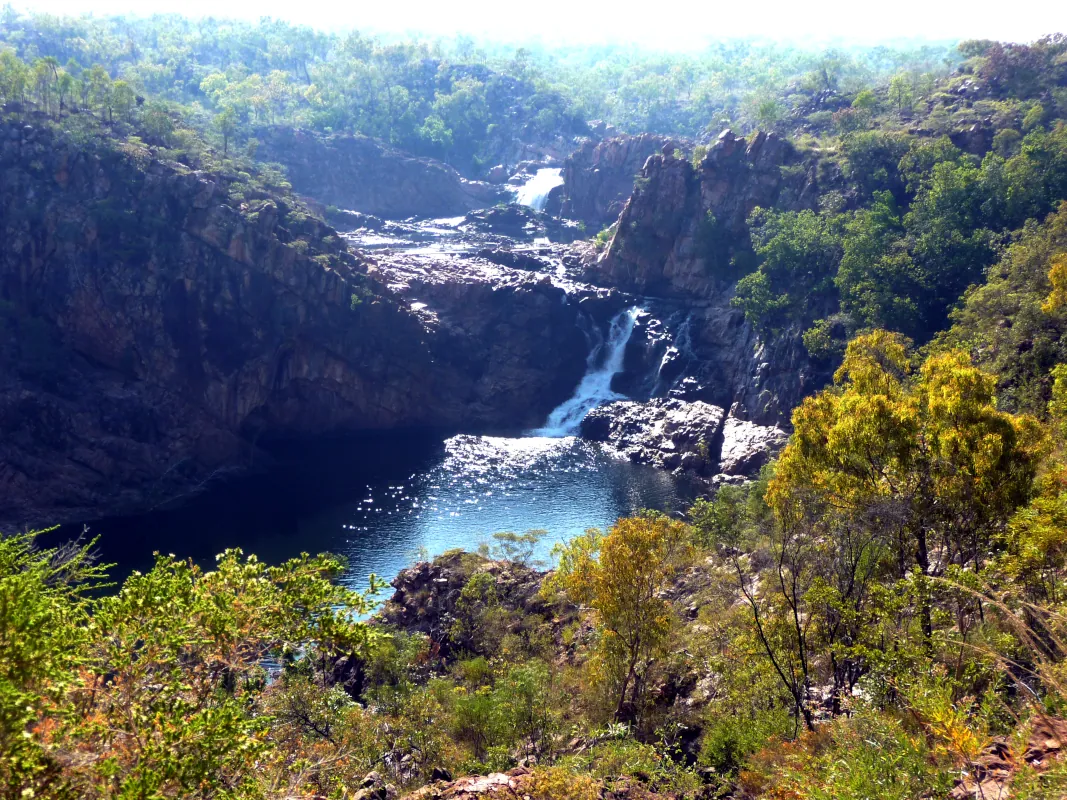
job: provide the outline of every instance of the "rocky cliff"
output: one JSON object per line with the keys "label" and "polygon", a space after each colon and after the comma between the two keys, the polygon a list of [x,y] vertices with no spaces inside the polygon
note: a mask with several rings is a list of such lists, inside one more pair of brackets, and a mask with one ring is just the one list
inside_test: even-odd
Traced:
{"label": "rocky cliff", "polygon": [[792,145],[773,134],[756,133],[748,141],[725,130],[696,166],[668,144],[668,153],[651,156],[642,168],[633,193],[618,219],[618,230],[595,268],[595,273],[619,287],[642,294],[677,296],[688,298],[713,298],[735,279],[750,253],[747,219],[755,207],[814,207],[817,193],[813,168],[808,168]]}
{"label": "rocky cliff", "polygon": [[594,409],[582,420],[581,431],[583,438],[608,444],[632,461],[720,482],[754,476],[786,442],[787,434],[778,426],[758,424],[739,419],[724,409],[701,401],[685,401],[674,397],[654,399],[648,402],[618,401]]}
{"label": "rocky cliff", "polygon": [[[604,253],[585,252],[585,279],[648,298],[627,350],[626,371],[615,388],[636,400],[668,396],[686,402],[703,402],[723,410],[722,417],[766,427],[756,443],[761,454],[739,460],[754,466],[765,457],[762,442],[781,443],[776,428],[788,429],[790,413],[804,396],[822,387],[830,377],[824,366],[810,361],[797,331],[788,331],[771,341],[763,341],[731,303],[734,285],[753,260],[746,220],[756,206],[798,208],[813,204],[816,193],[814,174],[790,145],[772,134],[757,133],[747,141],[726,130],[696,166],[667,145],[665,153],[649,156],[620,215],[614,236]],[[662,410],[649,405],[640,415],[631,407],[613,409],[621,416],[610,436],[605,422],[600,422],[601,438],[612,442],[620,431],[628,431],[624,439],[650,435],[662,421]],[[662,448],[645,440],[640,460],[661,461],[647,454]],[[678,462],[684,454],[668,442],[669,462]],[[632,455],[640,450],[624,443],[621,448]]]}
{"label": "rocky cliff", "polygon": [[323,135],[308,131],[271,126],[256,132],[260,143],[255,156],[262,161],[279,163],[283,166],[295,190],[324,204],[392,219],[411,217],[441,217],[461,215],[470,210],[491,205],[510,196],[504,190],[479,181],[467,181],[454,168],[433,159],[413,156],[369,137],[345,134]]}
{"label": "rocky cliff", "polygon": [[[9,123],[0,128],[0,420],[0,530],[137,510],[191,491],[212,475],[247,465],[259,445],[279,438],[371,429],[426,427],[482,429],[539,420],[572,389],[558,382],[581,373],[587,348],[580,330],[559,323],[562,290],[518,279],[472,308],[465,288],[454,290],[467,322],[441,312],[432,319],[368,275],[369,263],[349,253],[335,232],[286,199],[268,196],[251,202],[230,191],[234,176],[199,173],[160,159],[142,145],[103,138],[85,142],[49,127]],[[492,374],[498,363],[515,358],[503,378]]]}
{"label": "rocky cliff", "polygon": [[599,141],[588,139],[564,161],[560,212],[566,217],[584,222],[593,233],[615,222],[634,189],[634,180],[649,157],[660,152],[664,146],[672,141],[669,137],[653,134],[617,136]]}

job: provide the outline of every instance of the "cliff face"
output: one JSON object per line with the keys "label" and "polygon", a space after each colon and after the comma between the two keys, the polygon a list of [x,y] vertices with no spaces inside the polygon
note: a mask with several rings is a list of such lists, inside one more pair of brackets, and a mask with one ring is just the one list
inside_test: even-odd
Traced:
{"label": "cliff face", "polygon": [[429,256],[396,255],[380,259],[371,270],[398,296],[409,302],[427,329],[430,349],[437,364],[447,366],[439,378],[439,392],[461,406],[453,416],[465,430],[520,430],[540,426],[554,407],[569,397],[583,375],[589,346],[579,320],[579,290],[571,299],[543,273],[502,266],[480,257],[453,259]]}
{"label": "cliff face", "polygon": [[344,134],[325,136],[311,132],[273,126],[256,132],[260,142],[256,155],[262,161],[282,163],[295,190],[324,204],[389,218],[458,216],[470,210],[492,205],[505,197],[501,190],[486,183],[466,180],[452,167],[432,159],[410,155],[369,137]]}
{"label": "cliff face", "polygon": [[[397,427],[483,428],[546,414],[567,390],[539,392],[560,371],[581,370],[586,349],[580,333],[540,338],[561,305],[559,295],[521,282],[495,294],[483,328],[433,325],[411,311],[405,301],[366,274],[366,265],[348,252],[332,230],[276,198],[239,205],[229,197],[228,177],[194,172],[154,158],[147,149],[115,142],[83,145],[49,129],[11,124],[0,128],[0,422],[0,530],[142,509],[194,489],[221,471],[248,465],[258,445],[275,438]],[[477,336],[490,336],[495,352],[522,352],[528,357],[500,381],[486,373]]]}
{"label": "cliff face", "polygon": [[768,426],[788,426],[791,411],[804,396],[822,387],[830,377],[823,367],[809,360],[798,331],[789,331],[769,342],[760,339],[739,310],[732,307],[733,287],[752,254],[746,220],[756,206],[798,208],[814,203],[815,181],[790,146],[773,135],[757,134],[747,141],[725,131],[697,166],[671,152],[649,157],[619,218],[617,230],[605,253],[586,257],[586,278],[646,297],[661,298],[648,306],[655,318],[665,321],[666,331],[638,325],[627,352],[627,370],[633,374],[656,373],[659,394],[669,387],[673,397],[689,401],[701,401],[729,410],[729,417]]}
{"label": "cliff face", "polygon": [[696,167],[676,154],[651,156],[643,167],[633,193],[618,219],[618,230],[594,271],[622,288],[645,294],[710,298],[720,293],[723,283],[731,283],[731,261],[749,250],[747,218],[756,207],[783,206],[793,208],[814,206],[816,194],[813,171],[806,169],[791,145],[772,134],[756,133],[749,142],[725,130]]}
{"label": "cliff face", "polygon": [[593,233],[615,222],[634,189],[634,180],[649,157],[661,151],[664,145],[672,141],[669,137],[653,134],[617,136],[600,141],[585,140],[581,147],[564,161],[561,212],[566,217],[583,221]]}

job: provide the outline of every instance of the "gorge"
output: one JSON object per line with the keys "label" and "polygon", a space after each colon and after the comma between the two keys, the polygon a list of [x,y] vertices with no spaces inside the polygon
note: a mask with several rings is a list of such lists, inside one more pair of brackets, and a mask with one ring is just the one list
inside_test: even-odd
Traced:
{"label": "gorge", "polygon": [[[589,267],[568,244],[552,244],[561,224],[537,210],[559,178],[559,169],[537,168],[516,193],[533,212],[515,206],[446,219],[388,221],[353,211],[338,218],[361,226],[342,235],[364,258],[366,274],[406,306],[431,337],[430,348],[450,366],[439,387],[452,392],[460,369],[471,375],[478,402],[454,420],[419,421],[415,429],[370,435],[342,423],[333,433],[302,434],[283,428],[267,433],[276,439],[230,478],[216,470],[171,498],[158,496],[130,516],[74,519],[101,539],[104,556],[126,569],[147,565],[149,554],[136,548],[137,531],[153,530],[155,544],[207,559],[224,543],[276,558],[309,548],[346,554],[352,586],[363,586],[369,571],[391,576],[417,552],[433,556],[453,547],[477,548],[498,531],[547,530],[537,552],[544,559],[556,542],[645,507],[681,512],[717,470],[720,453],[731,476],[751,475],[785,439],[777,427],[752,424],[747,438],[733,435],[734,415],[694,398],[710,396],[695,377],[708,365],[694,351],[690,329],[698,309],[588,284]],[[615,437],[581,424],[588,411],[630,397],[642,401],[674,393],[678,397],[635,414],[633,401]],[[443,440],[434,430],[450,430],[467,431]]]}
{"label": "gorge", "polygon": [[[254,12],[259,21],[160,14],[141,16],[0,11],[0,796],[54,800],[1056,800],[1067,797],[1067,36],[1021,42],[923,40],[938,3],[924,7],[906,41],[864,44],[858,28],[831,48],[766,39],[777,7],[613,14],[576,26],[582,4],[515,16],[513,41],[345,29],[345,14],[429,24],[404,7],[335,7],[313,28]],[[735,13],[755,30],[751,39],[709,39],[698,51],[644,46],[662,28],[674,43]],[[944,8],[953,29],[1003,31],[1004,15]],[[791,8],[823,33],[846,21],[818,5]],[[633,42],[592,43],[616,23],[633,29]],[[464,3],[433,10],[480,24]],[[530,37],[540,23],[553,26],[553,42]]]}

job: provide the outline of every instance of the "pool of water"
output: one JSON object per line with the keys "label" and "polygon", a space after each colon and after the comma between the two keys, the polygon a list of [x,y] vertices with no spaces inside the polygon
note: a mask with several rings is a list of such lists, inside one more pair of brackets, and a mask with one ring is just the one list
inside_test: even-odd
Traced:
{"label": "pool of water", "polygon": [[365,588],[370,572],[388,579],[415,560],[456,548],[474,549],[500,531],[547,530],[537,547],[537,557],[547,559],[554,544],[592,527],[606,527],[619,517],[643,508],[683,512],[695,495],[695,488],[659,470],[629,463],[597,445],[576,438],[457,436],[443,440],[424,436],[382,435],[330,442],[278,453],[277,463],[263,473],[220,484],[178,508],[132,517],[89,522],[89,535],[99,535],[102,558],[117,565],[112,574],[119,580],[132,570],[150,567],[153,551],[168,552],[207,564],[224,548],[240,547],[272,563],[303,552],[334,552],[348,558],[345,583],[356,589]]}

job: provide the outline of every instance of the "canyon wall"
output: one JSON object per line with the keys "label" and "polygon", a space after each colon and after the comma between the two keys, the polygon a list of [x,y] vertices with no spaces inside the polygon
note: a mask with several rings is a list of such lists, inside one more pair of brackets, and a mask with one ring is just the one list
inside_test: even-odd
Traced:
{"label": "canyon wall", "polygon": [[[0,530],[139,510],[192,491],[206,481],[263,457],[257,445],[279,438],[387,428],[489,429],[539,421],[568,394],[583,369],[587,345],[559,288],[517,279],[478,306],[457,288],[455,314],[441,313],[430,322],[412,311],[405,300],[367,274],[373,265],[348,251],[336,233],[282,197],[246,202],[230,197],[231,176],[201,173],[158,159],[145,147],[111,140],[79,141],[48,126],[0,125],[0,443]],[[511,363],[508,372],[492,373],[503,360]]]}
{"label": "canyon wall", "polygon": [[[703,402],[724,410],[721,421],[704,426],[720,440],[725,430],[741,431],[731,420],[764,426],[769,441],[781,442],[780,429],[788,430],[791,411],[805,396],[824,386],[830,377],[827,366],[809,359],[798,330],[788,330],[771,340],[763,340],[731,303],[736,282],[753,263],[747,219],[756,207],[810,208],[816,200],[815,172],[788,143],[771,134],[757,133],[747,140],[725,130],[696,165],[668,144],[664,153],[652,155],[642,167],[633,192],[619,216],[617,230],[604,252],[586,252],[584,278],[647,298],[647,315],[637,323],[618,388],[636,400],[668,396],[682,402]],[[616,408],[620,421],[612,430],[630,429],[629,437],[661,424],[665,411],[650,405],[643,412],[629,405]],[[600,420],[598,438],[608,438],[609,420]]]}
{"label": "canyon wall", "polygon": [[649,157],[660,152],[664,145],[672,141],[671,137],[655,134],[616,136],[599,141],[586,139],[578,149],[566,158],[563,169],[563,184],[560,197],[560,211],[563,216],[583,222],[592,234],[615,222],[634,189],[634,180]]}
{"label": "canyon wall", "polygon": [[430,158],[413,156],[370,137],[347,134],[324,135],[309,131],[276,126],[257,130],[259,145],[255,155],[260,161],[281,163],[295,190],[323,204],[392,219],[412,217],[444,217],[461,215],[470,210],[486,207],[511,197],[505,190],[487,183],[465,179],[452,167]]}

